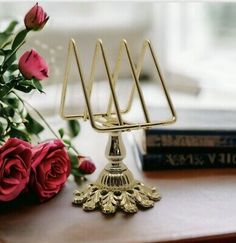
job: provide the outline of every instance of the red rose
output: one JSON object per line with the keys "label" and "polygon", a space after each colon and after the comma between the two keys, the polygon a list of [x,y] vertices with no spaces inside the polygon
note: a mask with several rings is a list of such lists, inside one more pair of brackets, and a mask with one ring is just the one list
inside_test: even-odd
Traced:
{"label": "red rose", "polygon": [[59,140],[54,140],[40,144],[33,148],[32,168],[30,178],[30,183],[31,187],[35,192],[38,198],[41,202],[45,201],[53,197],[59,192],[66,181],[70,173],[71,166],[70,165],[70,160],[68,155],[64,147],[64,144]]}
{"label": "red rose", "polygon": [[31,163],[32,153],[30,144],[26,142],[16,138],[9,138],[7,142],[0,148],[0,201],[9,201],[15,199],[25,188],[29,180],[30,169]]}
{"label": "red rose", "polygon": [[48,20],[49,18],[45,12],[44,12],[43,8],[38,5],[38,3],[36,3],[34,7],[32,7],[26,15],[24,20],[26,28],[30,30],[38,30],[42,29]]}
{"label": "red rose", "polygon": [[48,66],[43,58],[33,49],[30,51],[25,52],[20,58],[19,61],[19,69],[25,78],[30,79],[35,78],[39,80],[42,80],[48,77]]}
{"label": "red rose", "polygon": [[78,169],[80,173],[85,174],[92,174],[96,169],[96,167],[92,160],[88,157],[80,156],[78,156],[78,160],[79,164]]}

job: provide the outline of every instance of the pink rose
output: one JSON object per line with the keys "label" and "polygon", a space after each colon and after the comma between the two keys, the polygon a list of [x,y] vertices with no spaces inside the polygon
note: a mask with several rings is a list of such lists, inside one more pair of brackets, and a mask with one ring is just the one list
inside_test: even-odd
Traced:
{"label": "pink rose", "polygon": [[27,29],[31,30],[35,30],[36,31],[42,29],[48,20],[49,18],[45,12],[44,12],[43,8],[38,5],[38,3],[36,3],[34,7],[33,6],[25,16],[24,22]]}
{"label": "pink rose", "polygon": [[42,80],[48,77],[48,67],[46,63],[42,57],[33,49],[30,51],[25,52],[20,58],[19,61],[19,69],[25,78],[30,79],[35,78],[39,80]]}
{"label": "pink rose", "polygon": [[32,168],[30,178],[30,186],[35,192],[38,198],[41,202],[45,201],[51,198],[57,194],[65,183],[70,173],[71,168],[70,161],[69,157],[64,147],[64,144],[59,140],[53,140],[48,142],[42,143],[33,148]]}
{"label": "pink rose", "polygon": [[79,172],[83,174],[92,174],[96,169],[96,167],[92,160],[88,157],[80,156],[78,156],[79,165],[78,168]]}
{"label": "pink rose", "polygon": [[29,180],[31,161],[32,155],[31,148],[30,144],[26,142],[16,138],[9,138],[7,142],[0,148],[0,201],[9,201],[15,199],[25,188]]}

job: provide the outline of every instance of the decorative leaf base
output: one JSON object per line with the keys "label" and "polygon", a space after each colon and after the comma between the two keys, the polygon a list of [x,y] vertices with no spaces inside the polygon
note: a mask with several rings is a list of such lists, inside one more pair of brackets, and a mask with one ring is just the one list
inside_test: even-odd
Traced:
{"label": "decorative leaf base", "polygon": [[136,213],[138,210],[138,206],[142,208],[150,208],[154,206],[154,202],[161,199],[160,195],[155,188],[151,188],[144,185],[144,184],[134,180],[133,186],[129,189],[115,190],[111,190],[105,189],[97,184],[90,184],[86,190],[82,192],[75,190],[74,195],[74,199],[73,203],[76,205],[83,205],[83,209],[86,211],[91,211],[97,209],[101,209],[104,214],[110,214],[114,213],[119,209],[120,209],[128,213]]}
{"label": "decorative leaf base", "polygon": [[77,205],[83,205],[83,210],[90,211],[97,209],[101,209],[103,213],[108,214],[114,213],[120,209],[128,213],[136,213],[138,210],[138,206],[145,208],[149,208],[154,206],[154,202],[160,200],[161,197],[155,188],[151,188],[135,180],[132,173],[123,162],[125,155],[125,149],[120,132],[115,132],[110,134],[106,150],[106,156],[109,162],[101,172],[94,184],[90,184],[86,190],[82,192],[76,190],[74,193],[74,199],[73,203]]}

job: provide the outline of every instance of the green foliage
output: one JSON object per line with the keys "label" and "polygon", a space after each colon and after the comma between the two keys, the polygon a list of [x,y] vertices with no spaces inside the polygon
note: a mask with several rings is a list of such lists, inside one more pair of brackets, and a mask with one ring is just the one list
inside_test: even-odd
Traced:
{"label": "green foliage", "polygon": [[68,122],[69,132],[71,137],[75,137],[79,134],[80,130],[80,125],[78,121],[76,120],[69,120]]}
{"label": "green foliage", "polygon": [[10,66],[16,61],[16,53],[18,50],[25,42],[24,41],[21,43],[14,49],[7,50],[5,53],[6,53],[4,59],[4,61],[3,61],[0,73],[3,74],[7,71]]}
{"label": "green foliage", "polygon": [[79,168],[78,155],[76,155],[74,151],[71,149],[69,149],[68,152],[70,158],[71,164],[71,174],[73,174],[76,182],[79,182],[82,176],[83,178],[84,176],[85,175],[81,173],[78,168]]}
{"label": "green foliage", "polygon": [[13,87],[17,90],[21,91],[25,93],[27,93],[31,92],[31,91],[36,89],[37,90],[41,93],[44,93],[43,90],[41,83],[38,80],[34,79],[28,80],[25,79],[21,80]]}
{"label": "green foliage", "polygon": [[58,131],[59,134],[61,139],[63,139],[64,135],[64,129],[62,128],[61,127]]}
{"label": "green foliage", "polygon": [[18,82],[18,80],[17,79],[13,79],[9,82],[3,82],[5,83],[0,86],[0,99],[2,100],[5,96],[9,94],[16,85]]}
{"label": "green foliage", "polygon": [[29,30],[25,29],[24,29],[18,33],[15,38],[12,44],[12,48],[11,48],[12,50],[16,50],[24,41],[26,37],[27,33],[28,35]]}
{"label": "green foliage", "polygon": [[[33,91],[37,91],[44,94],[42,85],[40,81],[34,78],[30,79],[25,78],[20,72],[18,67],[17,54],[18,50],[24,45],[26,37],[30,30],[25,28],[14,34],[17,25],[17,21],[12,21],[3,32],[0,32],[0,144],[4,143],[9,137],[15,137],[30,142],[34,136],[39,137],[40,133],[44,130],[44,126],[29,113],[33,111],[56,137],[59,138],[41,114],[32,106],[21,98],[21,93],[29,93]],[[78,165],[78,151],[73,146],[71,140],[79,134],[80,130],[80,124],[75,120],[70,120],[68,123],[68,129],[67,134],[62,128],[58,130],[59,135],[67,149],[71,162],[71,172],[74,176],[76,181],[85,177],[79,172]]]}
{"label": "green foliage", "polygon": [[22,129],[12,126],[10,130],[7,135],[11,137],[14,137],[27,141],[29,141],[30,143],[31,139],[28,133],[23,129]]}
{"label": "green foliage", "polygon": [[17,137],[27,141],[31,141],[31,136],[36,135],[36,136],[45,129],[44,128],[44,127],[29,114],[26,108],[24,103],[18,96],[13,93],[9,93],[8,95],[4,96],[4,98],[1,98],[0,105],[0,135],[1,139],[3,139],[9,137]]}
{"label": "green foliage", "polygon": [[30,134],[35,134],[37,135],[44,130],[44,127],[38,122],[33,118],[31,117],[29,113],[26,116],[24,124],[26,128],[26,131]]}
{"label": "green foliage", "polygon": [[8,26],[5,30],[6,31],[1,32],[0,35],[0,48],[3,48],[7,46],[7,44],[11,43],[10,38],[12,37],[13,33],[13,32],[15,28],[18,23],[17,21],[13,21],[11,22],[10,22]]}
{"label": "green foliage", "polygon": [[69,149],[68,152],[71,162],[73,168],[78,168],[78,157],[77,159],[78,154],[77,156],[72,149]]}
{"label": "green foliage", "polygon": [[[17,21],[12,21],[4,31],[0,33],[0,143],[3,143],[8,137],[16,137],[31,143],[32,137],[39,136],[44,129],[44,126],[30,114],[30,109],[33,110],[55,136],[58,137],[40,113],[20,97],[20,93],[29,93],[33,91],[37,91],[43,94],[43,88],[41,82],[36,79],[26,79],[20,72],[18,68],[17,56],[17,52],[25,42],[25,39],[30,30],[24,29],[20,31],[14,36],[14,31],[17,24]],[[64,144],[67,148],[71,163],[72,173],[77,179],[82,177],[78,169],[78,153],[71,143],[71,139],[77,136],[80,131],[80,124],[75,120],[70,120],[68,123],[68,129],[67,134],[62,128],[58,130],[59,135]]]}
{"label": "green foliage", "polygon": [[30,142],[32,136],[40,134],[44,129],[42,125],[31,116],[26,108],[24,101],[20,98],[16,91],[20,91],[25,93],[29,93],[34,90],[36,90],[42,93],[43,89],[41,84],[39,80],[33,79],[28,80],[19,72],[16,54],[20,47],[25,43],[25,39],[29,31],[30,30],[24,29],[20,31],[14,36],[14,31],[17,24],[17,21],[12,21],[4,31],[0,33],[0,140],[2,141],[9,137],[17,137]]}
{"label": "green foliage", "polygon": [[[64,144],[67,148],[69,157],[71,162],[71,175],[72,173],[74,177],[76,182],[81,179],[81,178],[85,176],[79,171],[79,166],[78,155],[79,155],[75,148],[73,146],[71,142],[71,140],[65,132],[63,128],[60,128],[58,131],[59,134]],[[79,131],[78,128],[77,120],[76,122],[72,123],[73,125],[76,124],[76,133],[78,134]]]}

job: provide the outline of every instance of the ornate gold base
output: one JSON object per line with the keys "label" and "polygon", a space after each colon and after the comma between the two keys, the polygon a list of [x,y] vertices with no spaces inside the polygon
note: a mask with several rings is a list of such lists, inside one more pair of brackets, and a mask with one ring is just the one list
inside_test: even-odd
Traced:
{"label": "ornate gold base", "polygon": [[109,162],[100,174],[97,180],[94,184],[90,184],[89,186],[85,191],[81,192],[77,190],[74,193],[74,199],[73,203],[77,205],[83,205],[83,209],[89,211],[99,208],[106,214],[115,213],[118,208],[128,213],[134,213],[138,211],[138,206],[145,208],[149,208],[154,206],[154,202],[160,200],[160,196],[156,189],[148,187],[141,183],[135,180],[131,172],[122,161],[125,156],[125,150],[120,133],[116,133],[112,133],[111,132],[106,150],[106,157],[108,158]]}
{"label": "ornate gold base", "polygon": [[127,190],[123,190],[111,191],[104,189],[100,188],[99,185],[94,184],[90,184],[86,190],[82,192],[75,190],[74,195],[74,199],[73,203],[77,205],[83,205],[83,209],[87,211],[91,211],[97,209],[101,209],[104,214],[110,214],[114,213],[119,209],[120,209],[128,213],[135,213],[139,210],[137,206],[141,206],[143,208],[149,208],[154,206],[154,202],[160,200],[161,198],[159,194],[155,188],[150,188],[146,186],[142,183],[136,181],[133,186],[134,187]]}

